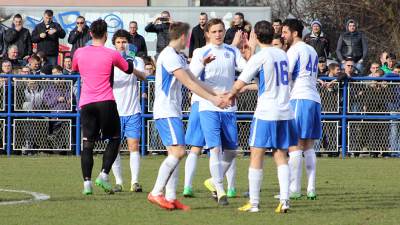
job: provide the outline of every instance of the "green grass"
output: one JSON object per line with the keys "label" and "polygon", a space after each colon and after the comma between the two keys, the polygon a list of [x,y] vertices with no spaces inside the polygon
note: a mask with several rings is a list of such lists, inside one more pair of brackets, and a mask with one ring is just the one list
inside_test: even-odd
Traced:
{"label": "green grass", "polygon": [[[192,207],[192,211],[188,212],[175,211],[169,212],[148,203],[146,199],[147,193],[153,186],[159,165],[164,157],[147,157],[142,160],[142,171],[140,177],[145,193],[133,193],[125,192],[114,195],[107,195],[99,189],[95,187],[93,196],[85,196],[81,195],[82,185],[80,163],[80,159],[76,157],[56,157],[0,157],[0,189],[7,189],[26,190],[44,193],[51,196],[51,200],[27,204],[0,206],[0,225],[27,224],[55,224],[59,225],[94,224],[98,225],[135,224],[167,225],[171,224],[182,225],[210,224],[214,225],[231,224],[251,225],[262,224],[299,224],[303,225],[326,224],[347,224],[352,225],[387,224],[400,224],[400,178],[399,174],[400,160],[396,159],[342,159],[321,158],[318,162],[317,182],[318,200],[314,201],[304,200],[292,201],[292,209],[289,214],[277,215],[273,212],[277,202],[272,196],[278,193],[278,186],[275,166],[270,158],[266,159],[262,192],[261,213],[253,214],[239,212],[235,209],[245,203],[246,199],[242,198],[232,199],[228,207],[218,207],[203,187],[202,183],[209,175],[206,157],[199,160],[199,167],[194,182],[194,190],[198,197],[191,199],[181,200]],[[237,185],[240,193],[247,189],[247,176],[248,158],[238,158],[238,174]],[[130,177],[127,157],[123,157],[124,175],[127,190]],[[16,196],[3,192],[0,195],[1,200],[10,199],[25,199],[26,195]],[[183,167],[184,163],[181,162],[180,179],[178,191],[181,198],[184,172]],[[96,156],[93,177],[97,176],[101,162],[101,158]],[[303,191],[306,186],[303,181]]]}

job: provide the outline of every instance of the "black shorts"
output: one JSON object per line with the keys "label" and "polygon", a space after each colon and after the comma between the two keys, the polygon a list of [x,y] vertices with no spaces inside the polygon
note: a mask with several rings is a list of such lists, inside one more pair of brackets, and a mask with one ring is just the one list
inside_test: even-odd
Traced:
{"label": "black shorts", "polygon": [[103,139],[110,138],[120,138],[120,121],[118,112],[116,102],[112,100],[108,100],[110,101],[105,101],[92,103],[82,106],[81,111],[81,121],[83,136],[83,140],[95,141],[99,139],[100,130]]}

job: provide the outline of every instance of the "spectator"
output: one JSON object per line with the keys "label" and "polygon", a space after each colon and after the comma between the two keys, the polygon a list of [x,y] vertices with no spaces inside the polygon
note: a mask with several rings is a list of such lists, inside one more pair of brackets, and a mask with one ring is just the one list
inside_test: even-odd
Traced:
{"label": "spectator", "polygon": [[26,61],[28,57],[32,54],[32,44],[31,35],[28,29],[24,28],[23,26],[23,22],[22,17],[20,14],[16,14],[13,18],[12,26],[10,29],[6,30],[4,40],[5,38],[6,44],[7,46],[16,45],[18,50],[18,59]]}
{"label": "spectator", "polygon": [[43,99],[43,95],[44,91],[39,85],[36,81],[27,81],[27,86],[24,91],[25,97],[25,101],[23,104],[23,110],[27,111],[38,110],[42,109]]}
{"label": "spectator", "polygon": [[282,31],[282,20],[278,19],[274,19],[272,25],[274,29],[274,33],[280,35],[281,35]]}
{"label": "spectator", "polygon": [[137,48],[137,56],[141,57],[146,56],[147,56],[147,46],[145,40],[143,36],[137,33],[138,27],[138,25],[136,21],[131,21],[129,24],[129,33],[130,33],[132,37],[131,40],[131,44],[134,44]]}
{"label": "spectator", "polygon": [[12,45],[8,47],[6,59],[11,62],[13,68],[19,68],[25,65],[22,60],[19,60],[18,53],[18,49],[17,45]]}
{"label": "spectator", "polygon": [[13,66],[12,68],[12,63],[10,61],[6,60],[4,60],[3,62],[2,60],[1,69],[1,74],[12,74]]}
{"label": "spectator", "polygon": [[311,25],[312,31],[304,36],[304,42],[312,46],[316,51],[319,57],[325,57],[325,59],[327,59],[329,55],[329,50],[330,46],[329,45],[329,41],[326,36],[324,32],[321,31],[322,27],[321,23],[317,20],[316,20],[311,23]]}
{"label": "spectator", "polygon": [[380,68],[386,73],[384,74],[391,73],[392,73],[393,69],[397,62],[396,61],[396,55],[393,53],[389,53],[387,56],[386,64],[385,64]]}
{"label": "spectator", "polygon": [[156,51],[157,53],[155,57],[157,58],[159,53],[169,44],[169,29],[170,25],[172,22],[172,20],[168,11],[163,11],[162,13],[161,11],[161,16],[156,18],[153,22],[149,23],[145,28],[145,31],[148,32],[156,33],[157,34],[157,38]]}
{"label": "spectator", "polygon": [[51,72],[53,67],[54,66],[48,63],[48,58],[47,58],[45,53],[41,51],[40,50],[37,54],[37,55],[40,59],[40,73],[43,74],[49,75],[53,74]]}
{"label": "spectator", "polygon": [[371,64],[370,68],[370,72],[369,76],[372,77],[376,77],[378,74],[379,69],[380,71],[379,65],[380,64],[375,62]]}
{"label": "spectator", "polygon": [[189,58],[192,58],[193,52],[196,49],[205,46],[206,42],[204,31],[204,28],[208,20],[208,17],[206,13],[202,12],[201,11],[199,18],[199,24],[192,29],[190,40],[189,51]]}
{"label": "spectator", "polygon": [[251,31],[251,26],[249,22],[245,21],[244,16],[244,14],[240,12],[235,13],[235,14],[231,23],[231,26],[226,32],[224,40],[224,43],[231,45],[235,37],[236,32],[241,31],[243,32],[244,38],[241,39],[248,39]]}
{"label": "spectator", "polygon": [[69,33],[68,42],[68,43],[72,45],[71,52],[70,56],[73,57],[74,53],[78,48],[82,47],[86,46],[85,45],[91,38],[89,31],[89,27],[86,25],[85,18],[82,16],[78,16],[76,20],[76,25],[74,29]]}
{"label": "spectator", "polygon": [[23,75],[30,75],[31,74],[31,70],[30,70],[29,66],[23,66],[20,70],[20,74]]}
{"label": "spectator", "polygon": [[62,71],[62,74],[67,75],[71,75],[76,73],[72,70],[72,58],[70,56],[66,56],[65,58],[64,56],[64,60],[63,65],[64,67]]}
{"label": "spectator", "polygon": [[318,62],[318,76],[323,76],[327,74],[328,70],[326,58],[322,56],[323,57],[319,57]]}
{"label": "spectator", "polygon": [[2,59],[5,53],[6,49],[4,37],[5,35],[5,29],[0,23],[0,59]]}
{"label": "spectator", "polygon": [[59,66],[61,65],[57,65],[53,67],[52,70],[52,75],[62,75],[63,73],[63,67]]}
{"label": "spectator", "polygon": [[30,69],[32,74],[36,75],[40,74],[41,66],[41,61],[40,57],[34,54],[34,55],[31,56],[28,60],[28,65]]}
{"label": "spectator", "polygon": [[380,56],[380,62],[381,62],[380,66],[381,70],[384,66],[388,66],[387,65],[388,52],[384,51],[383,51]]}
{"label": "spectator", "polygon": [[147,56],[148,57],[143,57],[144,65],[145,63],[145,68],[144,68],[146,73],[148,74],[155,75],[155,69],[156,67],[154,62],[151,57]]}
{"label": "spectator", "polygon": [[328,77],[337,77],[339,75],[340,71],[340,65],[336,63],[331,63],[328,67]]}
{"label": "spectator", "polygon": [[273,37],[272,44],[272,46],[282,49],[283,49],[284,44],[284,40],[281,36],[281,34],[275,33]]}
{"label": "spectator", "polygon": [[364,34],[356,30],[356,22],[353,20],[349,20],[346,25],[346,32],[342,33],[339,38],[336,51],[337,56],[339,61],[344,64],[346,58],[350,58],[356,63],[355,66],[358,71],[362,73],[363,71],[363,66],[362,64],[367,56],[368,47],[366,38]]}
{"label": "spectator", "polygon": [[59,51],[59,39],[65,38],[66,34],[65,32],[57,22],[53,22],[53,11],[48,9],[44,13],[43,22],[37,24],[32,33],[32,42],[37,44],[37,51],[43,51],[47,57],[49,65],[56,65]]}

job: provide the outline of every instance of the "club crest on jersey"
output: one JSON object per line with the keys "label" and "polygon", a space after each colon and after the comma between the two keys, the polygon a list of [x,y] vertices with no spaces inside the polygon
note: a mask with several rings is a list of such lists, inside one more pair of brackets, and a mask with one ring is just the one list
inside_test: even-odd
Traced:
{"label": "club crest on jersey", "polygon": [[230,58],[230,56],[229,52],[225,52],[224,54],[225,58]]}

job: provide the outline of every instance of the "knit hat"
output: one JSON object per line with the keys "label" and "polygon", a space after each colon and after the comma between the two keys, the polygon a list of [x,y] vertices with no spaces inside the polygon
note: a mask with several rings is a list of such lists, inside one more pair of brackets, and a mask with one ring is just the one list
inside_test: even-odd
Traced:
{"label": "knit hat", "polygon": [[322,27],[322,25],[320,21],[316,20],[315,20],[311,22],[311,28],[314,24],[318,24],[320,27],[321,29]]}

